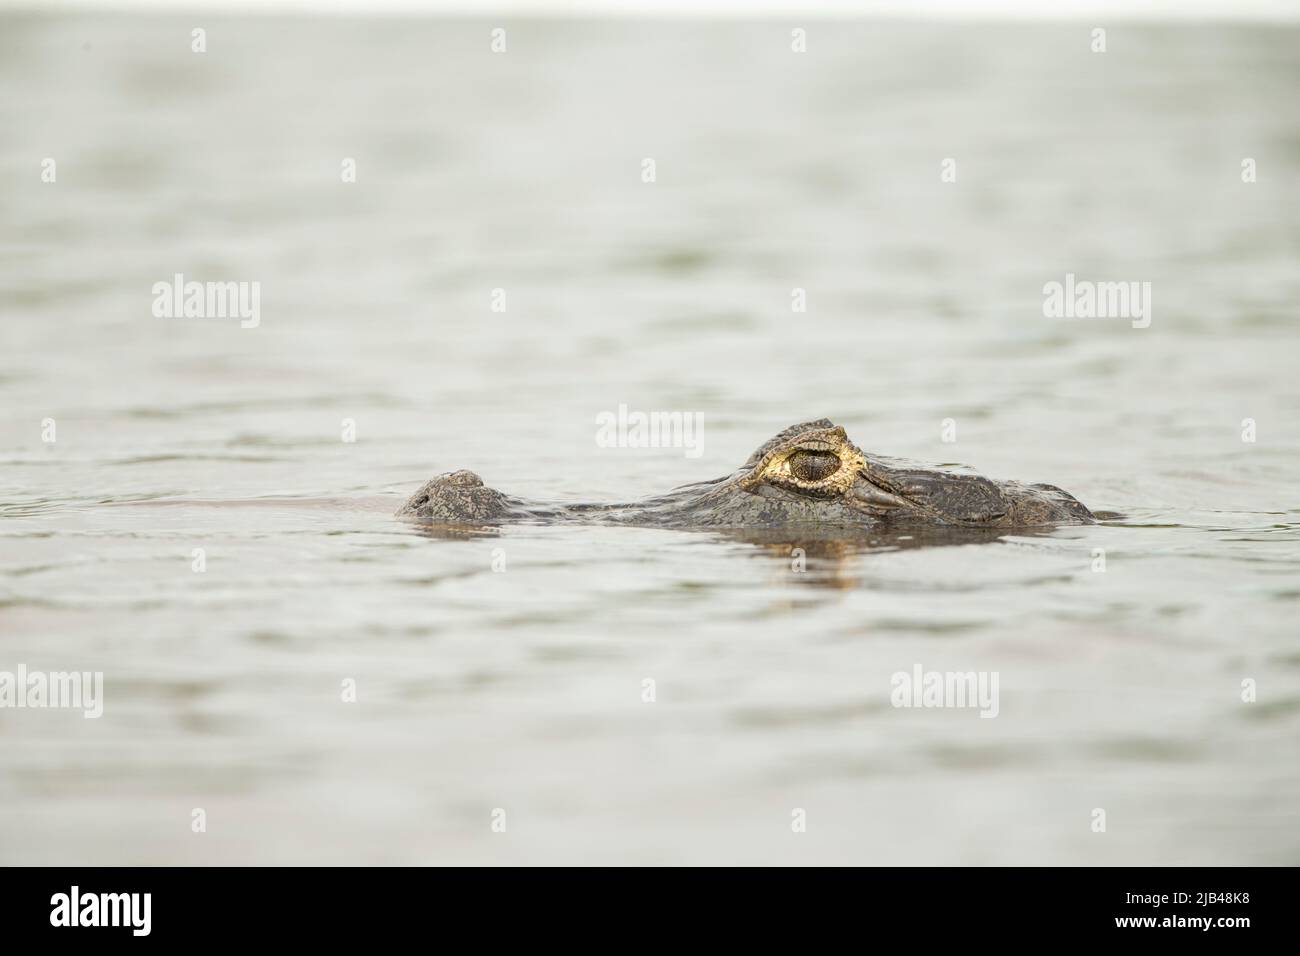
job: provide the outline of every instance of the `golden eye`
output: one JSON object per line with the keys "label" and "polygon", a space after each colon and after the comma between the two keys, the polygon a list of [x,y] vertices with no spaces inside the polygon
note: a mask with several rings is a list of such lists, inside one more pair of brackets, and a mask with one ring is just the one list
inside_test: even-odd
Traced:
{"label": "golden eye", "polygon": [[840,458],[837,454],[827,451],[796,451],[787,461],[790,473],[797,479],[807,482],[820,482],[835,474],[841,466]]}

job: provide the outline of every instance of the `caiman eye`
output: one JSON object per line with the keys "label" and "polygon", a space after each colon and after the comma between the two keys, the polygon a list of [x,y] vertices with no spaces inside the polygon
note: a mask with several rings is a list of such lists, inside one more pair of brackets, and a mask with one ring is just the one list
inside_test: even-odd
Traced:
{"label": "caiman eye", "polygon": [[832,451],[797,451],[787,460],[790,473],[799,480],[807,482],[819,482],[835,474],[841,466],[840,457]]}

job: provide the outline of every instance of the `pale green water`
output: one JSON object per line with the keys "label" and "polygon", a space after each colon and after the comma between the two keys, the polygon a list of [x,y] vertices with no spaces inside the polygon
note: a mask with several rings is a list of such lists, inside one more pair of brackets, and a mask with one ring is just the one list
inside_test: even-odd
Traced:
{"label": "pale green water", "polygon": [[[189,19],[0,19],[0,571],[0,669],[103,670],[105,714],[0,710],[0,861],[14,863],[386,862],[1295,863],[1300,855],[1300,713],[1297,321],[1300,136],[1294,105],[1300,38],[1292,28],[1114,26],[1106,55],[1088,52],[1088,26],[812,24],[807,55],[791,54],[786,24],[508,23],[509,53],[489,54],[487,23],[207,19],[208,53],[189,53]],[[1059,484],[1124,521],[975,546],[812,552],[807,573],[791,573],[789,551],[714,535],[626,529],[514,528],[482,539],[436,540],[390,518],[399,500],[432,473],[468,466],[502,489],[535,498],[628,498],[728,472],[781,426],[829,414],[864,448]],[[1040,289],[1065,274],[1153,283],[1153,324],[1044,320]],[[914,665],[1000,673],[1001,715],[892,709],[889,676]],[[174,275],[262,282],[261,324],[153,318],[151,285]],[[704,456],[596,448],[594,416],[619,405],[703,414]],[[809,312],[790,312],[793,287],[807,289]],[[358,182],[340,183],[342,158],[357,159]],[[1241,183],[1241,158],[1257,159],[1258,182]],[[208,811],[208,833],[190,832],[192,808]],[[957,159],[957,183],[939,182],[943,158]],[[40,182],[42,158],[57,159],[57,183]],[[507,290],[507,312],[489,311],[492,288]],[[1242,679],[1257,680],[1258,702],[1240,702]],[[340,702],[342,680],[358,681],[358,702]],[[807,810],[807,833],[791,833],[792,809]],[[492,809],[507,810],[507,832],[490,832]],[[942,419],[957,421],[957,443],[940,441]],[[340,442],[342,419],[356,420],[357,442]]]}

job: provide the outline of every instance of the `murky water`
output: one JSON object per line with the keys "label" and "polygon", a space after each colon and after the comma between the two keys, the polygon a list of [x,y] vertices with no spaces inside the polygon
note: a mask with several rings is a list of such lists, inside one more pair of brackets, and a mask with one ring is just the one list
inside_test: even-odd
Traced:
{"label": "murky water", "polygon": [[[0,669],[103,671],[105,713],[0,709],[0,860],[11,863],[1295,863],[1300,861],[1300,524],[1296,301],[1300,292],[1300,129],[1294,107],[1300,38],[1293,28],[1112,26],[1105,55],[1090,52],[1088,25],[810,24],[807,54],[792,54],[786,24],[508,22],[508,53],[491,54],[487,23],[206,19],[207,53],[192,54],[189,19],[0,19],[0,406]],[[780,427],[830,415],[864,448],[1064,486],[1115,522],[980,542],[816,542],[654,530],[523,527],[448,539],[393,520],[393,508],[429,474],[467,466],[504,491],[536,498],[624,499],[727,473]],[[1152,282],[1152,324],[1042,317],[1042,286],[1065,277]],[[597,448],[594,416],[619,406],[703,414],[704,454]],[[915,667],[1000,674],[1000,713],[891,707],[890,675]],[[151,288],[173,277],[261,282],[261,320],[154,318]],[[808,570],[792,572],[791,547],[804,543]]]}

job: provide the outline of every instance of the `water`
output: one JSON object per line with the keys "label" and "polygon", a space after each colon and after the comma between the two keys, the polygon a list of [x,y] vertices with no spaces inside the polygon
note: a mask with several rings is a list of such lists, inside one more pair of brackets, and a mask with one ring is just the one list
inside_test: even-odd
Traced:
{"label": "water", "polygon": [[[1115,24],[1104,55],[1089,52],[1089,24],[811,23],[807,54],[791,54],[786,23],[509,22],[507,54],[490,54],[487,22],[206,19],[208,53],[190,53],[190,19],[7,17],[0,21],[0,302],[4,365],[0,366],[0,668],[104,671],[104,717],[63,710],[0,711],[0,861],[8,863],[1295,863],[1300,861],[1300,704],[1297,330],[1300,140],[1293,100],[1300,48],[1295,28]],[[394,508],[430,474],[467,466],[510,493],[554,500],[624,499],[727,473],[782,426],[830,415],[865,449],[1057,484],[1123,519],[966,545],[887,541],[808,545],[807,572],[791,573],[790,541],[642,529],[516,527],[447,539],[392,520]],[[1042,287],[1065,276],[1152,282],[1152,325],[1042,318]],[[619,406],[703,414],[704,455],[596,448],[594,416]],[[893,708],[889,678],[915,666],[999,673],[1000,714]],[[174,275],[261,283],[261,321],[153,318],[151,286]],[[808,312],[790,311],[794,287],[807,289]],[[43,158],[57,160],[57,182],[39,181]],[[1256,159],[1258,182],[1242,183],[1242,158]],[[343,158],[356,160],[357,183],[340,182]],[[956,159],[957,182],[940,182],[943,159]]]}

